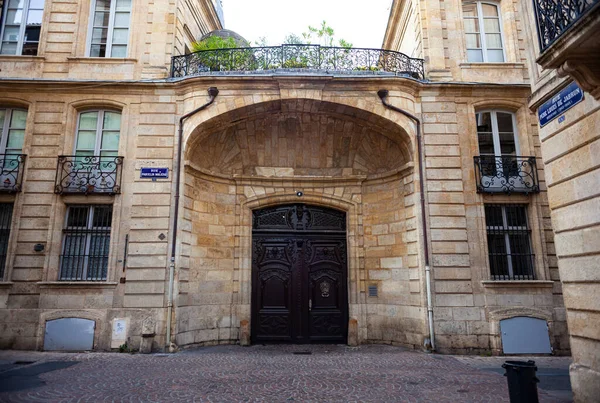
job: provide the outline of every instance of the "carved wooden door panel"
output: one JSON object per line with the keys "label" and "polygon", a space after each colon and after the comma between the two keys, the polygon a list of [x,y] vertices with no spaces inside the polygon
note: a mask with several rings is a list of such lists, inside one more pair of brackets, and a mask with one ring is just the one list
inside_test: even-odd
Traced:
{"label": "carved wooden door panel", "polygon": [[312,342],[330,342],[345,343],[347,338],[348,307],[347,294],[347,274],[345,213],[319,207],[297,204],[259,210],[253,213],[252,288],[252,321],[251,325],[252,339],[254,343],[275,342],[307,343]]}
{"label": "carved wooden door panel", "polygon": [[347,301],[346,256],[346,248],[345,239],[337,240],[318,239],[308,241],[303,251],[308,273],[309,299],[309,336],[311,342],[332,342],[345,343],[347,335]]}

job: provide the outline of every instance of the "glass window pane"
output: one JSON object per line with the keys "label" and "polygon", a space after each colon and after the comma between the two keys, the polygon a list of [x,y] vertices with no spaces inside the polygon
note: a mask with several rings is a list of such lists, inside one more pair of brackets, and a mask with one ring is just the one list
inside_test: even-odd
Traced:
{"label": "glass window pane", "polygon": [[6,41],[18,41],[18,37],[20,29],[20,27],[18,26],[6,26],[4,32],[3,40]]}
{"label": "glass window pane", "polygon": [[127,45],[113,45],[112,48],[112,52],[111,57],[127,57]]}
{"label": "glass window pane", "polygon": [[468,49],[481,48],[480,35],[478,34],[466,34],[466,44]]}
{"label": "glass window pane", "polygon": [[82,227],[87,228],[88,211],[88,207],[84,206],[78,206],[76,207],[69,207],[67,227]]}
{"label": "glass window pane", "polygon": [[78,135],[77,146],[77,150],[94,150],[96,141],[96,131],[79,131]]}
{"label": "glass window pane", "polygon": [[474,2],[465,2],[467,1],[463,2],[463,16],[466,17],[476,17],[477,15],[477,4]]}
{"label": "glass window pane", "polygon": [[30,9],[28,13],[27,20],[27,25],[40,24],[41,26],[42,20],[43,10],[32,10]]}
{"label": "glass window pane", "polygon": [[98,112],[86,112],[80,114],[79,129],[82,130],[94,130],[94,132],[97,128],[98,116]]}
{"label": "glass window pane", "polygon": [[486,225],[487,226],[503,227],[503,223],[502,212],[501,206],[495,205],[485,205],[485,209]]}
{"label": "glass window pane", "polygon": [[17,43],[15,42],[3,42],[2,47],[0,54],[15,55],[17,51]]}
{"label": "glass window pane", "polygon": [[44,7],[44,0],[30,0],[30,3],[29,8],[32,9],[43,9]]}
{"label": "glass window pane", "polygon": [[105,57],[106,53],[106,45],[102,44],[104,45],[91,45],[90,50],[90,57]]}
{"label": "glass window pane", "polygon": [[499,34],[486,34],[486,45],[488,49],[500,49],[502,48],[502,44],[501,35]]}
{"label": "glass window pane", "polygon": [[110,4],[111,0],[96,0],[96,11],[109,11],[110,9]]}
{"label": "glass window pane", "polygon": [[6,24],[9,25],[17,24],[21,24],[23,15],[21,9],[9,9],[6,15]]}
{"label": "glass window pane", "polygon": [[528,227],[527,223],[526,214],[526,207],[522,205],[507,205],[505,208],[507,219],[507,224],[510,228],[510,226],[517,226],[526,228]]}
{"label": "glass window pane", "polygon": [[119,138],[119,132],[113,131],[105,131],[103,134],[102,140],[102,144],[101,146],[103,150],[118,150]]}
{"label": "glass window pane", "polygon": [[514,133],[499,133],[501,153],[503,155],[516,155],[516,146],[514,140]]}
{"label": "glass window pane", "polygon": [[25,131],[20,129],[18,130],[14,130],[14,129],[9,131],[9,134],[6,147],[7,149],[9,148],[14,150],[12,151],[17,151],[22,149],[24,139]]}
{"label": "glass window pane", "polygon": [[470,33],[479,32],[479,23],[477,19],[469,18],[464,20],[465,31],[466,33]]}
{"label": "glass window pane", "polygon": [[486,33],[500,33],[500,28],[499,19],[493,18],[488,18],[484,19],[484,29]]}
{"label": "glass window pane", "polygon": [[12,8],[23,8],[24,6],[24,0],[10,0],[9,3],[9,7]]}
{"label": "glass window pane", "polygon": [[6,111],[5,109],[0,109],[0,130],[3,130],[4,124],[5,119]]}
{"label": "glass window pane", "polygon": [[481,113],[476,113],[476,117],[477,127],[478,132],[492,132],[491,112],[483,112]]}
{"label": "glass window pane", "polygon": [[129,27],[129,21],[130,13],[128,12],[120,12],[115,14],[115,19],[114,26],[117,27]]}
{"label": "glass window pane", "polygon": [[493,141],[493,137],[491,132],[487,133],[483,132],[479,132],[478,135],[479,151],[480,155],[493,155],[495,154]]}
{"label": "glass window pane", "polygon": [[497,123],[499,132],[513,132],[514,130],[513,125],[512,114],[503,112],[498,112],[496,113],[497,119]]}
{"label": "glass window pane", "polygon": [[468,51],[467,49],[467,58],[469,62],[477,63],[478,62],[483,62],[483,55],[482,50],[477,49],[471,50],[473,49],[469,49]]}
{"label": "glass window pane", "polygon": [[119,11],[127,11],[131,9],[131,0],[116,0],[116,10]]}
{"label": "glass window pane", "polygon": [[99,206],[94,209],[93,223],[93,227],[110,227],[112,219],[112,206]]}
{"label": "glass window pane", "polygon": [[92,31],[92,42],[95,43],[106,43],[108,36],[108,29],[102,28],[94,28]]}
{"label": "glass window pane", "polygon": [[26,126],[27,111],[21,110],[13,110],[12,113],[11,121],[10,126],[12,128],[20,129],[24,129]]}
{"label": "glass window pane", "polygon": [[94,26],[99,27],[108,27],[109,23],[109,21],[110,13],[106,12],[96,12],[94,15],[94,23],[93,21]]}
{"label": "glass window pane", "polygon": [[121,114],[117,112],[113,112],[107,111],[104,114],[103,129],[106,130],[120,130],[121,120]]}
{"label": "glass window pane", "polygon": [[130,31],[126,28],[115,28],[113,31],[113,36],[112,41],[113,39],[113,44],[127,44],[129,32]]}
{"label": "glass window pane", "polygon": [[481,5],[482,7],[483,16],[486,17],[498,16],[498,10],[496,6],[494,5],[482,3]]}
{"label": "glass window pane", "polygon": [[488,58],[488,62],[504,62],[504,57],[503,52],[500,48],[500,50],[488,50],[487,52]]}

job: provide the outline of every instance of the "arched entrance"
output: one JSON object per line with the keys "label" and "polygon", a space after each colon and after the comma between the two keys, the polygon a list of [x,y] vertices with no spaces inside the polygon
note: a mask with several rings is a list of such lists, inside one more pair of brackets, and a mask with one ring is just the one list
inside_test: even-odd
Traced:
{"label": "arched entrance", "polygon": [[346,241],[346,213],[337,210],[302,204],[292,204],[261,209],[253,211],[252,286],[252,339],[253,343],[274,342],[305,343],[347,343],[348,312],[347,256]]}

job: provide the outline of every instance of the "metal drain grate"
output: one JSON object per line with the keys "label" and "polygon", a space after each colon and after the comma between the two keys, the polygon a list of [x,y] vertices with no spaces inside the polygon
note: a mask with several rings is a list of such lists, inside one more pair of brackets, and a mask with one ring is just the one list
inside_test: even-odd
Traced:
{"label": "metal drain grate", "polygon": [[296,355],[310,355],[313,353],[310,351],[294,351],[293,354]]}

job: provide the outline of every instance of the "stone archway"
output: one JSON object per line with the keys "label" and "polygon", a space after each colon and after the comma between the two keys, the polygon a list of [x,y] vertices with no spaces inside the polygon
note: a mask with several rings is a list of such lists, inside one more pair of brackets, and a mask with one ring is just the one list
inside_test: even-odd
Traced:
{"label": "stone archway", "polygon": [[[185,148],[185,186],[182,259],[177,312],[177,344],[237,342],[239,335],[239,323],[248,320],[252,329],[257,324],[252,321],[252,212],[265,207],[294,203],[322,206],[346,212],[347,217],[348,317],[358,321],[358,341],[393,342],[415,346],[421,344],[425,318],[421,292],[408,284],[419,280],[415,275],[419,251],[414,223],[416,219],[413,139],[397,123],[365,110],[324,101],[289,99],[263,103],[229,111],[205,121],[189,135]],[[378,287],[380,296],[368,297],[366,291]]]}

